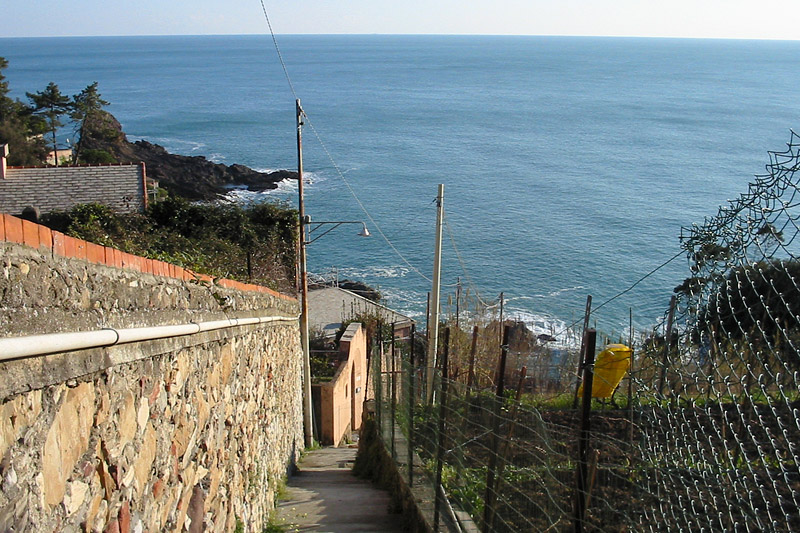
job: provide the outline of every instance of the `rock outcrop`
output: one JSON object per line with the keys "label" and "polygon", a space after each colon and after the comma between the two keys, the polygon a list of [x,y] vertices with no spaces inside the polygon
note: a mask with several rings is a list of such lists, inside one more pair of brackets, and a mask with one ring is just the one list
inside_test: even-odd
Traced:
{"label": "rock outcrop", "polygon": [[277,188],[278,183],[285,179],[297,179],[297,172],[284,170],[267,173],[259,172],[243,165],[234,164],[230,166],[210,161],[202,156],[190,156],[171,154],[163,147],[144,140],[129,142],[120,124],[114,116],[104,111],[99,113],[87,123],[81,143],[81,152],[98,151],[108,152],[118,163],[132,163],[145,162],[148,178],[158,181],[159,186],[175,194],[194,200],[212,200],[225,193],[228,186],[245,186],[250,190],[259,191]]}

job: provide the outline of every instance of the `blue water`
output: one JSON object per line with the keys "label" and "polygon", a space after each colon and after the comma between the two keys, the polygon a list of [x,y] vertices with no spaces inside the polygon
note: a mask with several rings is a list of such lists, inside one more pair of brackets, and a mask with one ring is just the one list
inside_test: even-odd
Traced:
{"label": "blue water", "polygon": [[[309,246],[310,269],[320,273],[335,267],[341,277],[358,278],[382,288],[390,306],[417,316],[424,314],[426,293],[432,271],[436,184],[444,182],[446,218],[443,281],[452,295],[457,277],[490,304],[504,290],[509,315],[558,326],[581,316],[587,293],[600,304],[679,252],[680,229],[715,214],[718,206],[746,191],[752,176],[763,171],[768,151],[783,149],[791,128],[800,129],[800,42],[551,37],[415,36],[281,36],[278,40],[295,88],[325,149],[308,126],[304,129],[308,211],[315,220],[366,219],[347,184],[410,266],[403,262],[369,222],[374,239],[358,239],[346,226]],[[0,39],[0,54],[11,61],[6,73],[13,95],[24,99],[24,92],[41,90],[51,80],[71,95],[95,80],[131,138],[146,138],[177,152],[260,168],[296,168],[294,99],[269,38],[262,36]],[[687,260],[679,258],[595,315],[599,329],[622,332],[631,307],[638,328],[654,323],[664,313],[673,287],[688,275]],[[287,187],[268,196],[295,202],[294,189]],[[325,153],[326,148],[346,180],[346,185]]]}

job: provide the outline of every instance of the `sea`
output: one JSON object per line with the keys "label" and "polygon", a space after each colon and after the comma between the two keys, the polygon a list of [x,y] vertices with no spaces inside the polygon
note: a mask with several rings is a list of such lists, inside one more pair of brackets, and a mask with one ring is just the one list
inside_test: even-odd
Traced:
{"label": "sea", "polygon": [[[582,321],[587,295],[594,300],[593,326],[612,335],[642,332],[662,321],[674,287],[689,275],[688,260],[681,252],[680,235],[744,192],[768,161],[768,151],[784,150],[792,128],[800,131],[800,42],[588,37],[355,35],[278,35],[275,44],[269,35],[0,39],[0,54],[10,62],[4,73],[14,97],[41,90],[52,80],[67,94],[74,94],[94,81],[131,140],[146,139],[177,153],[261,169],[297,169],[295,101],[298,97],[307,116],[303,129],[306,207],[314,222],[364,221],[373,237],[359,238],[360,225],[343,225],[308,246],[309,268],[316,276],[363,281],[380,289],[389,307],[423,321],[433,268],[438,184],[444,184],[442,307],[453,314],[457,290],[464,296],[459,314],[482,306],[497,314],[502,292],[504,316],[525,321],[538,332],[562,336],[570,324]],[[284,183],[274,192],[230,191],[229,200],[241,202],[277,201],[297,205],[297,183]]]}

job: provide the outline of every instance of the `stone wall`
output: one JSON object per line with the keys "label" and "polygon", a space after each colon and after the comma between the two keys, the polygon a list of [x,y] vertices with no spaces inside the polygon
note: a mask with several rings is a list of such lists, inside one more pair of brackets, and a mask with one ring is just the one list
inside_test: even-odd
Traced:
{"label": "stone wall", "polygon": [[28,206],[36,207],[43,213],[59,210],[64,211],[77,204],[96,202],[106,204],[116,211],[122,213],[141,211],[146,206],[145,185],[145,169],[143,164],[131,165],[116,165],[53,167],[7,167],[4,179],[0,179],[0,211],[18,215]]}
{"label": "stone wall", "polygon": [[[263,531],[279,481],[293,465],[303,444],[301,391],[302,359],[296,319],[209,331],[191,335],[0,362],[0,531],[233,531],[240,523],[245,531]],[[0,241],[0,338],[44,333],[177,324],[252,316],[298,316],[297,300],[264,289],[252,290],[244,284],[187,276],[183,269],[149,266],[149,270],[173,275],[156,275],[131,268],[116,268],[58,254],[42,245],[35,247]],[[11,217],[0,216],[6,236]],[[131,263],[141,269],[147,260]]]}

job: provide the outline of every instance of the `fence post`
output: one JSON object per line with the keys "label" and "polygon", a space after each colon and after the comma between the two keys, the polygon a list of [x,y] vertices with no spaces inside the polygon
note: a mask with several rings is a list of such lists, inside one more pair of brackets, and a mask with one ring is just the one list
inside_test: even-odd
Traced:
{"label": "fence post", "polygon": [[415,371],[414,367],[415,361],[415,324],[411,324],[411,340],[408,375],[409,377],[408,403],[408,441],[407,445],[408,459],[408,482],[409,488],[413,488],[413,470],[414,440],[414,401],[415,396],[414,385]]}
{"label": "fence post", "polygon": [[376,364],[375,377],[376,382],[375,391],[376,415],[376,419],[379,437],[383,439],[382,426],[382,418],[381,414],[382,410],[382,387],[383,383],[382,362],[382,345],[381,332],[382,326],[380,321],[376,321],[376,332],[375,355]]}
{"label": "fence post", "polygon": [[390,415],[391,455],[392,459],[396,459],[395,436],[396,406],[396,369],[395,336],[395,324],[394,321],[391,325],[391,343],[390,347],[391,361],[391,377],[390,386],[391,402],[390,409],[391,417]]}
{"label": "fence post", "polygon": [[496,491],[494,490],[495,480],[498,462],[498,455],[500,436],[499,437],[500,427],[501,409],[504,402],[504,381],[508,349],[510,330],[510,326],[504,326],[503,337],[501,348],[496,395],[493,417],[492,441],[487,472],[486,491],[484,501],[484,530],[489,531],[494,518],[496,498]]}
{"label": "fence post", "polygon": [[585,335],[584,343],[586,347],[583,368],[583,398],[581,416],[581,424],[578,451],[577,490],[575,504],[575,522],[574,529],[575,533],[582,533],[584,529],[584,522],[587,500],[587,484],[590,431],[590,418],[592,394],[594,364],[595,360],[596,330],[588,329]]}
{"label": "fence post", "polygon": [[448,364],[450,333],[450,327],[445,329],[444,350],[441,359],[441,384],[439,401],[440,405],[438,425],[438,437],[435,492],[434,514],[433,531],[438,531],[443,494],[442,481],[443,462],[445,447],[445,424],[448,381],[447,377],[448,373]]}
{"label": "fence post", "polygon": [[470,354],[469,367],[467,381],[467,399],[470,395],[475,381],[475,373],[474,371],[476,354],[477,350],[478,330],[478,325],[473,326],[472,339]]}
{"label": "fence post", "polygon": [[631,447],[633,446],[634,425],[632,400],[633,394],[633,379],[635,355],[633,340],[633,312],[631,307],[629,310],[629,346],[631,349],[631,354],[628,375],[628,403],[629,425],[629,439]]}
{"label": "fence post", "polygon": [[663,392],[666,376],[669,354],[671,350],[672,330],[673,323],[676,304],[676,298],[673,294],[671,298],[667,322],[667,327],[665,335],[665,342],[663,358],[658,390],[659,396],[663,397]]}
{"label": "fence post", "polygon": [[572,408],[576,410],[578,402],[578,392],[580,385],[580,379],[582,374],[583,362],[585,357],[586,347],[585,343],[586,339],[586,334],[589,324],[591,313],[592,296],[588,294],[586,303],[584,321],[582,335],[582,342],[577,364],[577,373],[578,379],[576,382]]}

